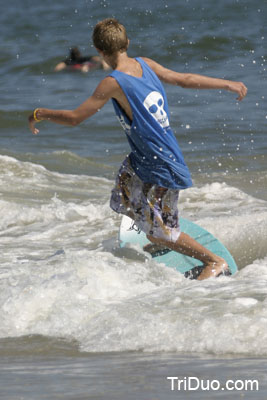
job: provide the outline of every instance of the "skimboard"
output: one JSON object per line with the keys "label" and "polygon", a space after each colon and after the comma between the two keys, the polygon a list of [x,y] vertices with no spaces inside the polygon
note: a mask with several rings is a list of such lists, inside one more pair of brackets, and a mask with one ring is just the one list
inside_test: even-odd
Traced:
{"label": "skimboard", "polygon": [[[181,231],[188,234],[202,245],[219,256],[225,259],[228,264],[231,274],[235,274],[238,270],[235,262],[232,256],[225,246],[209,232],[198,225],[184,218],[179,218]],[[155,251],[149,252],[154,260],[160,263],[164,263],[168,267],[174,268],[187,277],[194,279],[199,275],[204,265],[198,260],[184,255],[168,249],[163,249],[159,250],[155,249]],[[142,248],[151,242],[146,238],[146,234],[138,229],[133,220],[126,216],[123,216],[120,227],[119,234],[119,239],[120,247],[125,247],[131,244],[138,245]]]}

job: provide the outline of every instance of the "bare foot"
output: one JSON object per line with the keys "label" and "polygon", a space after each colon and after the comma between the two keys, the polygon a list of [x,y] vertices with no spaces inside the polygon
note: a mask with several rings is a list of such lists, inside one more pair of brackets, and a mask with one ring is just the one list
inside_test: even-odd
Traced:
{"label": "bare foot", "polygon": [[169,249],[193,258],[200,260],[204,266],[203,270],[200,274],[197,279],[201,280],[217,276],[224,272],[230,272],[226,261],[209,250],[201,245],[201,244],[191,237],[182,231],[177,241],[173,242],[170,240],[155,238],[151,235],[147,235],[148,240],[153,243],[144,247],[144,250],[150,252],[156,249],[153,245],[159,245]]}
{"label": "bare foot", "polygon": [[216,262],[212,262],[208,263],[200,274],[197,279],[200,280],[208,279],[208,278],[212,277],[216,277],[222,273],[228,271],[229,271],[228,265],[226,261],[222,258],[218,256]]}

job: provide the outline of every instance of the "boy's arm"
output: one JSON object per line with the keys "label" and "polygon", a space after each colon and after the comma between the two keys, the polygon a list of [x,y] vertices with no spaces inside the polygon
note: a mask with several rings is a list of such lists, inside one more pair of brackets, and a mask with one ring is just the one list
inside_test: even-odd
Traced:
{"label": "boy's arm", "polygon": [[29,127],[33,134],[37,134],[39,130],[35,128],[35,124],[43,120],[48,120],[55,123],[65,125],[71,126],[75,126],[79,124],[86,119],[90,117],[100,110],[108,100],[112,97],[118,88],[115,80],[110,77],[105,77],[99,84],[92,95],[84,102],[80,106],[73,110],[55,110],[43,108],[38,108],[28,117],[29,123]]}
{"label": "boy's arm", "polygon": [[161,80],[166,83],[177,85],[185,88],[206,89],[221,89],[230,91],[238,94],[238,100],[242,100],[247,94],[247,89],[245,85],[241,82],[237,82],[228,80],[213,78],[201,75],[188,73],[179,73],[166,68],[152,60],[144,57],[144,61],[149,65],[159,78]]}

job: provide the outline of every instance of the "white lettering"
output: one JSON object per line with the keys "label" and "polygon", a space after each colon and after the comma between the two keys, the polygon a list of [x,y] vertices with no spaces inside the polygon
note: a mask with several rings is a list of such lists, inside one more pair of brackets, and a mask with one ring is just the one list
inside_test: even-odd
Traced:
{"label": "white lettering", "polygon": [[179,379],[177,378],[179,377],[167,377],[167,380],[171,380],[171,390],[174,391],[174,381]]}
{"label": "white lettering", "polygon": [[[189,390],[198,390],[200,385],[200,380],[196,377],[189,377]],[[194,381],[198,384],[194,387],[193,385],[192,387],[192,381]]]}
{"label": "white lettering", "polygon": [[171,376],[166,378],[171,381],[171,390],[184,391],[195,391],[199,390],[206,391],[219,391],[217,390],[225,391],[223,390],[231,391],[235,390],[236,391],[259,391],[259,384],[258,380],[240,380],[242,379],[234,380],[228,380],[225,382],[225,386],[222,386],[219,380],[211,380],[207,379],[207,380],[200,379],[194,376],[190,377],[185,377],[181,379],[178,377]]}
{"label": "white lettering", "polygon": [[212,380],[211,383],[211,389],[215,391],[219,390],[221,385],[220,386],[220,382],[217,380]]}

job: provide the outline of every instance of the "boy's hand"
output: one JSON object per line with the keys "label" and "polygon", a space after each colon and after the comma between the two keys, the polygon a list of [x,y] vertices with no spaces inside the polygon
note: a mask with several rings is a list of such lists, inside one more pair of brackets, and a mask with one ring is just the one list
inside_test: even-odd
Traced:
{"label": "boy's hand", "polygon": [[37,133],[38,135],[39,131],[36,127],[35,129],[35,123],[36,125],[37,121],[35,121],[33,113],[29,116],[28,120],[29,122],[29,127],[32,133],[36,135]]}
{"label": "boy's hand", "polygon": [[237,82],[231,81],[229,85],[229,90],[238,94],[238,96],[237,100],[241,101],[246,95],[247,93],[247,87],[241,82]]}

